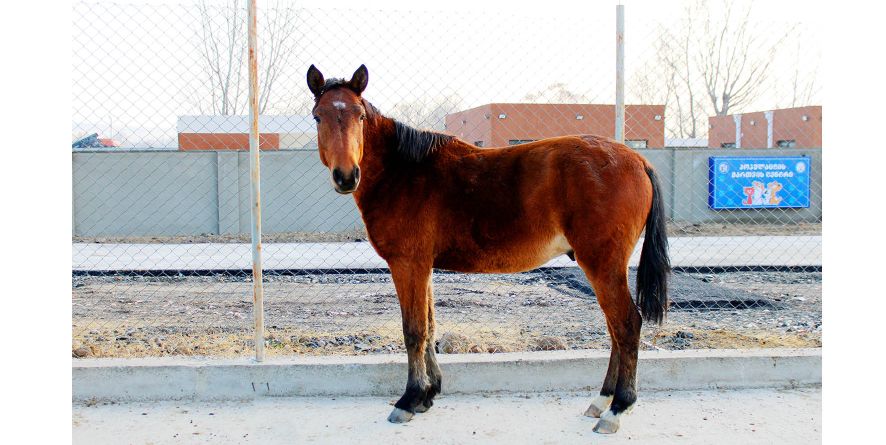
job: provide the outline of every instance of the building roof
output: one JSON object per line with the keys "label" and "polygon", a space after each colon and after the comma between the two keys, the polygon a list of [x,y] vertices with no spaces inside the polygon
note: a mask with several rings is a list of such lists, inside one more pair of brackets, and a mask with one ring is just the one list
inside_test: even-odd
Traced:
{"label": "building roof", "polygon": [[714,119],[726,117],[730,117],[738,115],[745,115],[758,113],[773,112],[795,111],[806,110],[817,110],[820,114],[822,110],[822,105],[807,105],[805,106],[790,107],[780,108],[776,108],[764,110],[748,111],[737,112],[731,113],[727,115],[717,115],[707,117],[710,119]]}

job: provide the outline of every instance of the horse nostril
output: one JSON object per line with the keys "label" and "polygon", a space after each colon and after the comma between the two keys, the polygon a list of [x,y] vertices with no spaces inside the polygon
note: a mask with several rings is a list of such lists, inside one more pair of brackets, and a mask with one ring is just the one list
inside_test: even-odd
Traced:
{"label": "horse nostril", "polygon": [[360,177],[360,169],[359,167],[355,167],[352,175],[355,183],[359,181]]}
{"label": "horse nostril", "polygon": [[335,168],[332,173],[333,177],[333,180],[337,185],[342,186],[344,182],[344,176],[339,168]]}

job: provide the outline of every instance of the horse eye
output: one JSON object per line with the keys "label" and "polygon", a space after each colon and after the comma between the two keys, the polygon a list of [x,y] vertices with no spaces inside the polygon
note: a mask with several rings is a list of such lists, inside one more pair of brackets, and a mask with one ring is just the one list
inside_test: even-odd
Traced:
{"label": "horse eye", "polygon": [[314,120],[318,123],[320,122],[320,117],[318,116],[314,116]]}

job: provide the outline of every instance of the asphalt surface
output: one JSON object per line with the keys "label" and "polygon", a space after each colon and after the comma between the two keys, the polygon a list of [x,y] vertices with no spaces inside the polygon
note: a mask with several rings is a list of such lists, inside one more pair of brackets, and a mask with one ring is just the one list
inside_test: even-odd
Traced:
{"label": "asphalt surface", "polygon": [[618,434],[604,436],[591,432],[596,420],[581,416],[593,397],[589,394],[559,393],[439,396],[433,408],[404,425],[389,424],[385,419],[392,408],[392,399],[374,397],[356,398],[268,398],[239,402],[163,402],[120,404],[77,404],[73,406],[73,444],[129,443],[134,444],[248,443],[266,444],[287,443],[447,443],[568,444],[572,443],[737,444],[813,444],[821,442],[822,404],[820,387],[788,390],[764,389],[733,391],[642,392],[633,412],[623,418]]}
{"label": "asphalt surface", "polygon": [[[782,309],[783,305],[767,296],[741,289],[721,286],[711,283],[715,276],[699,278],[699,274],[672,273],[668,283],[670,300],[672,303],[671,310],[687,310],[703,308],[710,309],[750,309],[759,308]],[[545,276],[548,285],[567,295],[579,298],[596,299],[594,291],[580,267],[571,268],[550,269],[542,272]],[[636,269],[629,269],[628,274],[628,281],[632,296],[636,294]]]}

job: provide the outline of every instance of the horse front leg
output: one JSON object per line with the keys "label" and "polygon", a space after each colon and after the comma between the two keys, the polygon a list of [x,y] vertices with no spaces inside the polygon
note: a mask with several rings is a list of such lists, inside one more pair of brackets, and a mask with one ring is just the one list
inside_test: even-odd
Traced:
{"label": "horse front leg", "polygon": [[425,349],[425,364],[428,376],[430,380],[430,388],[422,404],[416,408],[416,412],[425,412],[433,406],[433,398],[442,391],[442,372],[437,361],[435,351],[435,327],[434,302],[432,285],[429,283],[427,294],[428,318],[428,334]]}
{"label": "horse front leg", "polygon": [[411,262],[389,264],[400,304],[404,337],[408,360],[408,377],[405,391],[402,397],[395,403],[395,407],[387,419],[392,423],[401,423],[410,421],[419,407],[418,411],[427,410],[424,405],[431,389],[431,383],[427,373],[426,356],[429,334],[429,298],[428,294],[432,269],[430,265],[421,266]]}

